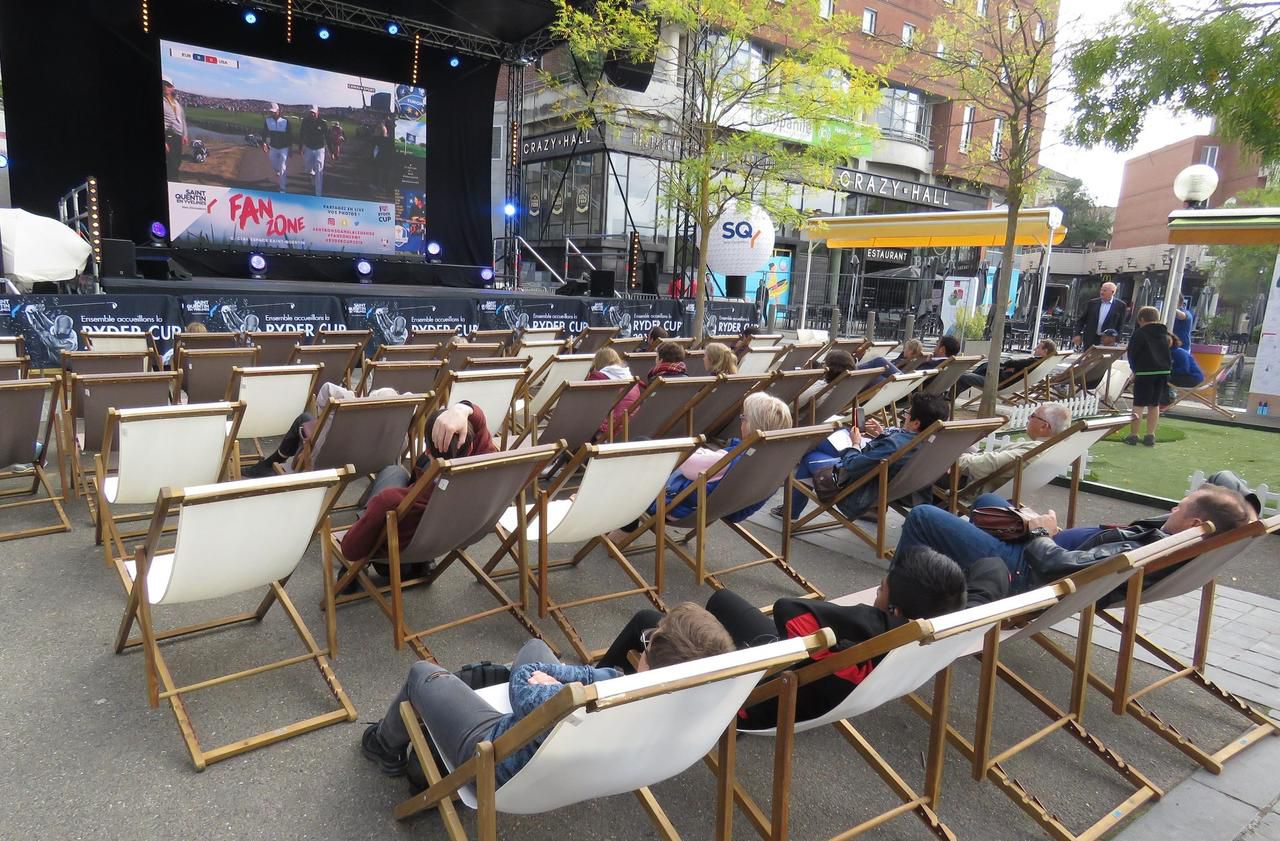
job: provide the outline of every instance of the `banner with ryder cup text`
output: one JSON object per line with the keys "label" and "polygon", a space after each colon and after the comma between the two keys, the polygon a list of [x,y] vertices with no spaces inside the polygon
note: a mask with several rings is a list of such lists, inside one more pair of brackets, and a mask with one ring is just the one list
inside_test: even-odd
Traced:
{"label": "banner with ryder cup text", "polygon": [[480,300],[477,309],[479,329],[514,329],[519,330],[558,327],[565,337],[572,337],[581,333],[591,323],[586,300],[578,297],[538,298],[509,298]]}
{"label": "banner with ryder cup text", "polygon": [[624,300],[606,300],[594,299],[589,302],[590,324],[594,327],[619,327],[621,337],[646,336],[654,327],[661,327],[671,336],[680,336],[683,324],[683,311],[680,301],[668,299]]}
{"label": "banner with ryder cup text", "polygon": [[155,339],[161,352],[168,350],[173,336],[182,322],[177,299],[166,295],[137,294],[133,295],[26,295],[0,298],[0,335],[23,337],[24,349],[33,369],[60,368],[61,351],[85,350],[80,331],[148,333]]}
{"label": "banner with ryder cup text", "polygon": [[307,337],[313,337],[319,329],[343,329],[345,324],[339,299],[331,296],[235,295],[194,295],[181,298],[184,321],[203,323],[210,332],[300,332]]}
{"label": "banner with ryder cup text", "polygon": [[475,301],[466,298],[424,300],[413,298],[374,298],[350,297],[343,300],[347,329],[368,329],[372,331],[369,347],[370,354],[383,345],[402,345],[408,342],[414,330],[441,329],[453,329],[466,336],[476,327]]}

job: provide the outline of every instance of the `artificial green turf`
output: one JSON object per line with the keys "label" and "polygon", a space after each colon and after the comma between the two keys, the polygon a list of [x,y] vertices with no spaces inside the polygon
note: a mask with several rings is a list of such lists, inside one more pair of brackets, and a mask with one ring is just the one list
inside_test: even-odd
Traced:
{"label": "artificial green turf", "polygon": [[1105,484],[1171,499],[1180,499],[1187,490],[1189,477],[1197,470],[1203,470],[1206,474],[1225,469],[1233,470],[1252,486],[1266,483],[1272,490],[1280,486],[1280,433],[1178,419],[1161,418],[1157,433],[1157,446],[1151,447],[1126,445],[1120,440],[1127,434],[1127,426],[1120,437],[1109,437],[1091,449],[1090,478]]}

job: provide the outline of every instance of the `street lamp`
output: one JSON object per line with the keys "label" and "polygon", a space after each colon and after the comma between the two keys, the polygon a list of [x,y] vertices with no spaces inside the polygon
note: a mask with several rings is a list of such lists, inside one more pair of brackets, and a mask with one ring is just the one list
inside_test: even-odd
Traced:
{"label": "street lamp", "polygon": [[[1173,188],[1176,197],[1190,209],[1202,208],[1216,189],[1219,181],[1218,173],[1211,167],[1204,164],[1195,164],[1182,170],[1174,179]],[[1182,281],[1186,266],[1187,245],[1179,244],[1174,248],[1165,291],[1165,305],[1164,320],[1167,327],[1172,329],[1181,297]]]}

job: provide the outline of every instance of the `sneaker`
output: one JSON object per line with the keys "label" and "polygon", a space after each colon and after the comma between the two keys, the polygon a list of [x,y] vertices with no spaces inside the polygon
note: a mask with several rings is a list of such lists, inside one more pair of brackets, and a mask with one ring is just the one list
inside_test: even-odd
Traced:
{"label": "sneaker", "polygon": [[1139,437],[1135,434],[1130,434],[1124,439],[1124,443],[1128,445],[1136,446],[1139,442]]}
{"label": "sneaker", "polygon": [[779,519],[783,518],[785,513],[784,509],[784,505],[780,504],[770,509],[770,514],[774,517]]}
{"label": "sneaker", "polygon": [[1154,435],[1147,434],[1143,437],[1142,442],[1143,445],[1149,447],[1154,447],[1156,442]]}
{"label": "sneaker", "polygon": [[402,776],[406,773],[407,761],[407,750],[394,751],[388,750],[383,744],[377,732],[380,722],[369,725],[364,732],[361,741],[361,752],[368,759],[378,764],[382,773],[388,776]]}

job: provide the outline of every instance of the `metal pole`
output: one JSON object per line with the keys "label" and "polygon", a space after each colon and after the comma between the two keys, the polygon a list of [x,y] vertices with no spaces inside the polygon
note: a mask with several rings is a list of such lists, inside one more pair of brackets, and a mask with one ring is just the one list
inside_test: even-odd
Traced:
{"label": "metal pole", "polygon": [[799,329],[805,329],[807,313],[807,303],[810,279],[810,272],[812,260],[812,255],[815,243],[811,240],[808,245],[807,253],[806,266],[802,296],[802,310],[800,320]]}
{"label": "metal pole", "polygon": [[1187,246],[1179,243],[1175,248],[1170,267],[1165,292],[1165,305],[1164,320],[1167,328],[1172,329],[1181,295],[1182,282],[1186,264]]}
{"label": "metal pole", "polygon": [[1043,306],[1044,295],[1046,290],[1049,273],[1049,267],[1056,227],[1051,226],[1048,242],[1046,248],[1042,267],[1039,291],[1035,308],[1034,324],[1030,342],[1033,350],[1038,346]]}

